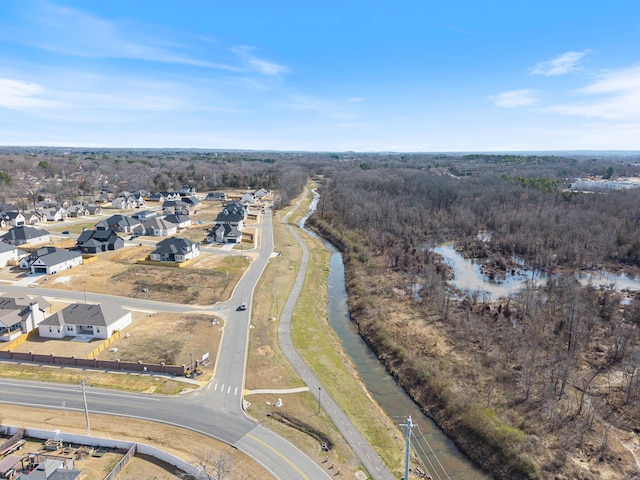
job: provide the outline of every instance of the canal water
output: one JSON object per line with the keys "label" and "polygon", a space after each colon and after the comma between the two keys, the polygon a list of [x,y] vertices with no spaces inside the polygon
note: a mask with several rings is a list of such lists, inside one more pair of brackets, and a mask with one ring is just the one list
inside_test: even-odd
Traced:
{"label": "canal water", "polygon": [[[412,430],[412,445],[415,452],[420,457],[423,464],[421,468],[431,475],[433,479],[468,480],[485,480],[490,478],[475,466],[433,422],[421,412],[419,408],[387,372],[373,352],[356,332],[352,323],[348,308],[344,266],[340,253],[333,245],[323,240],[332,253],[328,283],[328,321],[340,339],[344,350],[354,363],[360,377],[370,393],[390,418],[398,425],[405,424],[409,416],[417,427]],[[304,228],[304,222],[315,209],[318,197],[316,196],[308,215],[299,222],[299,227]],[[312,231],[304,230],[311,235],[316,236]]]}

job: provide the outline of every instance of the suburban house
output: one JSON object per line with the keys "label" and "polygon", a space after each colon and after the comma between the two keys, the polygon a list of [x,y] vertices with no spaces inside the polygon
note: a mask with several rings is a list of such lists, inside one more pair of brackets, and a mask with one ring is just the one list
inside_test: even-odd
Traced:
{"label": "suburban house", "polygon": [[15,246],[4,242],[0,242],[0,267],[5,267],[11,261],[17,261],[25,254]]}
{"label": "suburban house", "polygon": [[136,208],[137,204],[136,200],[132,197],[117,197],[112,200],[112,206],[117,209],[131,209]]}
{"label": "suburban house", "polygon": [[242,238],[242,234],[240,230],[235,225],[225,224],[216,224],[208,233],[206,239],[206,243],[239,243]]}
{"label": "suburban house", "polygon": [[210,201],[225,201],[227,197],[225,192],[212,192],[208,193],[205,199],[205,200]]}
{"label": "suburban house", "polygon": [[228,213],[241,214],[245,220],[248,214],[248,210],[247,206],[237,201],[231,201],[225,205],[223,210]]}
{"label": "suburban house", "polygon": [[70,468],[67,468],[63,460],[46,458],[36,466],[36,468],[29,472],[22,473],[15,478],[15,480],[78,480],[83,477],[83,471]]}
{"label": "suburban house", "polygon": [[194,196],[189,196],[183,196],[180,200],[189,206],[194,209],[200,206],[201,206],[201,201],[197,198]]}
{"label": "suburban house", "polygon": [[124,247],[124,240],[111,229],[106,230],[84,230],[77,240],[76,248],[81,250],[84,254],[94,254],[111,250],[115,250]]}
{"label": "suburban house", "polygon": [[168,200],[162,203],[163,214],[167,215],[172,214],[177,214],[188,215],[194,211],[195,211],[195,207],[191,204],[180,200]]}
{"label": "suburban house", "polygon": [[25,224],[29,225],[33,225],[46,220],[43,216],[38,213],[34,211],[26,211],[22,214],[25,218]]}
{"label": "suburban house", "polygon": [[158,243],[155,250],[150,253],[150,260],[157,261],[162,261],[180,263],[193,258],[199,255],[199,244],[184,238],[174,237],[170,237]]}
{"label": "suburban house", "polygon": [[62,207],[51,207],[49,208],[38,209],[38,213],[46,219],[46,221],[59,221],[63,220],[67,218],[67,214],[66,210]]}
{"label": "suburban house", "polygon": [[75,218],[81,217],[89,215],[89,212],[84,205],[76,204],[68,207],[66,211],[68,216],[68,217]]}
{"label": "suburban house", "polygon": [[34,245],[44,243],[50,241],[50,235],[48,231],[28,226],[19,226],[11,228],[5,235],[0,236],[0,240],[6,243],[17,246],[24,245]]}
{"label": "suburban house", "polygon": [[253,193],[254,198],[257,200],[261,200],[268,195],[268,191],[263,188],[260,188]]}
{"label": "suburban house", "polygon": [[253,194],[251,193],[247,193],[243,194],[239,202],[244,205],[249,205],[253,203],[254,203],[255,199]]}
{"label": "suburban house", "polygon": [[86,208],[90,215],[93,215],[102,214],[103,210],[102,207],[99,206],[94,204],[90,204],[86,206]]}
{"label": "suburban house", "polygon": [[143,223],[144,230],[146,235],[155,236],[168,236],[177,233],[177,225],[173,223],[167,221],[163,218],[157,217],[153,217]]}
{"label": "suburban house", "polygon": [[143,196],[139,194],[136,195],[133,196],[133,197],[136,203],[136,208],[143,208],[147,205]]}
{"label": "suburban house", "polygon": [[166,192],[162,192],[162,197],[163,195],[165,201],[170,200],[179,200],[181,197],[180,193],[176,191],[164,191]]}
{"label": "suburban house", "polygon": [[23,214],[17,211],[6,211],[2,213],[2,217],[5,221],[7,226],[21,226],[26,224],[26,220]]}
{"label": "suburban house", "polygon": [[32,299],[27,297],[12,297],[4,294],[0,298],[0,341],[10,341],[24,333],[30,332],[39,326],[39,324],[45,319],[46,309],[52,305],[42,297],[37,297]]}
{"label": "suburban house", "polygon": [[51,274],[55,274],[60,271],[74,267],[83,263],[82,253],[75,251],[63,250],[55,247],[41,247],[28,256],[20,259],[20,268],[25,269],[30,269],[32,274],[42,273]]}
{"label": "suburban house", "polygon": [[216,216],[215,223],[217,225],[228,225],[236,227],[238,230],[242,231],[244,228],[245,213],[241,213],[236,210],[231,210],[226,208]]}
{"label": "suburban house", "polygon": [[42,321],[39,327],[39,336],[47,338],[61,338],[68,336],[88,335],[97,338],[107,339],[117,330],[122,330],[132,322],[132,316],[131,312],[114,303],[105,302],[101,304],[91,304],[79,303],[71,304]]}
{"label": "suburban house", "polygon": [[147,197],[147,201],[154,202],[164,202],[166,199],[162,193],[158,192],[154,193],[153,193]]}
{"label": "suburban house", "polygon": [[195,187],[185,185],[179,190],[179,194],[182,196],[194,196],[196,195],[196,191]]}
{"label": "suburban house", "polygon": [[131,217],[122,215],[120,214],[116,214],[106,219],[101,221],[96,224],[96,230],[104,230],[113,229],[119,232],[132,233],[135,226],[140,225],[139,221]]}
{"label": "suburban house", "polygon": [[157,216],[157,211],[153,210],[142,210],[131,215],[132,217],[133,218],[139,221],[144,223],[146,221],[152,218]]}
{"label": "suburban house", "polygon": [[180,228],[185,228],[191,225],[191,218],[187,215],[171,214],[164,217],[166,221],[171,223],[176,224],[177,228],[182,229]]}

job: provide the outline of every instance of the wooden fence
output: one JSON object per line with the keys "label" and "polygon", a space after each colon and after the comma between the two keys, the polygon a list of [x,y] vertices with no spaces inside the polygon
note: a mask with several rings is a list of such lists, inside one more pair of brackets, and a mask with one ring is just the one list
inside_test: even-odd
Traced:
{"label": "wooden fence", "polygon": [[119,330],[116,330],[109,338],[105,340],[86,357],[88,359],[93,359],[97,357],[97,355],[103,351],[110,345],[117,340],[121,338],[121,334]]}

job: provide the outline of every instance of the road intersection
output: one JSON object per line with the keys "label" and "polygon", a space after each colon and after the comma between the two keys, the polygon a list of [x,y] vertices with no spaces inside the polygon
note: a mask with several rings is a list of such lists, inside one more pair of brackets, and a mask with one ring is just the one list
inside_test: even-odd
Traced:
{"label": "road intersection", "polygon": [[[30,294],[96,303],[115,300],[124,307],[141,310],[183,313],[204,310],[222,316],[226,321],[212,380],[206,385],[190,394],[177,397],[151,396],[147,394],[125,394],[94,388],[87,389],[91,412],[133,417],[166,423],[191,429],[224,441],[258,461],[276,478],[286,480],[324,480],[330,478],[326,471],[295,446],[246,415],[242,402],[247,358],[253,290],[266,266],[273,251],[272,215],[262,215],[262,230],[260,246],[249,267],[238,283],[228,301],[211,306],[199,306],[176,304],[100,294],[21,286],[0,286],[0,290],[10,294]],[[61,407],[82,409],[81,393],[74,386],[0,380],[0,396],[2,403],[57,408]],[[374,479],[389,480],[394,478],[371,448],[328,394],[324,392],[321,404]],[[307,253],[300,269],[294,289],[283,310],[279,337],[283,350],[312,392],[319,392],[320,382],[311,372],[286,338],[293,308],[303,280]],[[236,309],[244,301],[249,307],[245,310]],[[297,238],[305,251],[304,243]]]}

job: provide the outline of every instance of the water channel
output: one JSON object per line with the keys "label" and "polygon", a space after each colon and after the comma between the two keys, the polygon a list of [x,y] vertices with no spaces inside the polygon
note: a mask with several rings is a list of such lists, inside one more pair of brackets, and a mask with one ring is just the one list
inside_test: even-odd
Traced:
{"label": "water channel", "polygon": [[[397,384],[387,372],[375,355],[354,329],[348,309],[344,267],[340,253],[333,245],[323,240],[332,253],[328,283],[328,321],[340,339],[344,349],[353,362],[362,380],[371,394],[390,418],[397,424],[404,424],[409,416],[418,427],[412,431],[412,444],[415,452],[422,460],[424,470],[431,475],[434,480],[484,480],[490,478],[479,469],[465,456],[459,451],[455,445],[419,408]],[[300,228],[304,228],[304,222],[316,208],[318,196],[316,195],[307,215],[299,223]],[[315,236],[313,232],[305,230],[309,234]]]}

